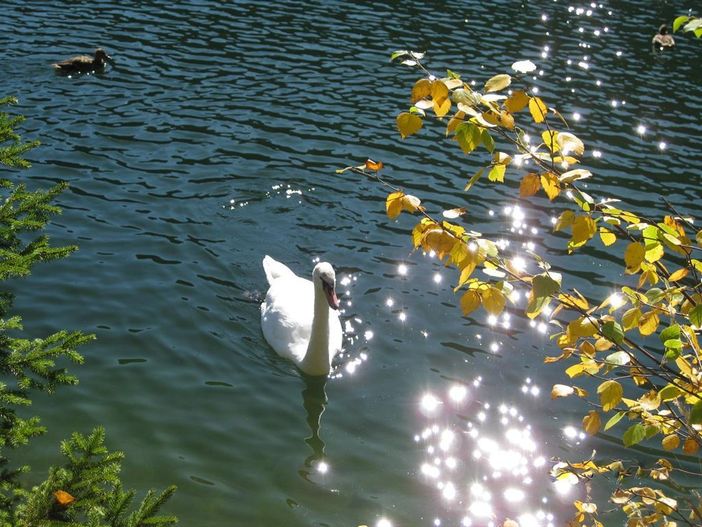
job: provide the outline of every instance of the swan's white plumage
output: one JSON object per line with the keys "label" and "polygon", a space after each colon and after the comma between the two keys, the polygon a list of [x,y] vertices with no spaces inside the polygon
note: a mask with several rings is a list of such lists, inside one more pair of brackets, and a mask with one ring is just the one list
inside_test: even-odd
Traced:
{"label": "swan's white plumage", "polygon": [[278,355],[293,360],[303,372],[312,375],[325,375],[329,373],[331,361],[341,348],[342,342],[342,329],[337,310],[330,308],[322,286],[321,276],[334,284],[335,274],[330,264],[324,262],[317,265],[313,273],[314,282],[300,277],[286,266],[266,255],[263,260],[263,266],[270,287],[261,308],[261,327],[265,339]]}

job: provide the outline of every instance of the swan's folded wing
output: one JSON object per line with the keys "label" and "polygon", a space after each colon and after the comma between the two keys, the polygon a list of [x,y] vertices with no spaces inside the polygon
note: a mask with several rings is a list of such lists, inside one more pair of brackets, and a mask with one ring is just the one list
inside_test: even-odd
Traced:
{"label": "swan's folded wing", "polygon": [[280,355],[299,362],[305,356],[310,338],[314,305],[314,290],[311,281],[296,277],[292,280],[275,281],[269,289],[265,300],[261,307],[261,325],[264,337],[271,347]]}
{"label": "swan's folded wing", "polygon": [[262,263],[269,285],[272,285],[274,281],[280,278],[298,278],[293,271],[283,264],[275,260],[269,256],[265,255]]}

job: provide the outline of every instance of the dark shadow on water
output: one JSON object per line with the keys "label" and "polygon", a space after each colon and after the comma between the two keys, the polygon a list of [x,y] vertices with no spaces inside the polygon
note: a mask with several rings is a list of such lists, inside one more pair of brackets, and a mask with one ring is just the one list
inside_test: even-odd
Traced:
{"label": "dark shadow on water", "polygon": [[310,430],[310,435],[305,438],[305,442],[312,449],[312,454],[305,459],[303,468],[300,469],[299,473],[305,480],[310,481],[311,472],[316,469],[316,464],[324,459],[325,451],[325,444],[320,436],[321,424],[321,418],[328,401],[325,389],[327,377],[313,377],[302,374],[302,378],[305,383],[305,387],[302,391],[303,406],[306,413],[306,420]]}

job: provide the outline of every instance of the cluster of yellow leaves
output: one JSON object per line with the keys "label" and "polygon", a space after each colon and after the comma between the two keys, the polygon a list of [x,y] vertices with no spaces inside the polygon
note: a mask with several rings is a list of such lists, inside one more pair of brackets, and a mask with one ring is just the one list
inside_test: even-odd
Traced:
{"label": "cluster of yellow leaves", "polygon": [[[624,286],[599,305],[592,305],[580,294],[563,292],[560,275],[538,259],[543,272],[531,276],[513,269],[491,242],[452,223],[435,221],[425,214],[412,233],[414,247],[433,252],[460,271],[456,289],[464,288],[459,305],[466,316],[481,306],[490,314],[500,314],[516,282],[529,288],[526,315],[534,319],[555,302],[550,321],[562,329],[555,337],[562,355],[545,359],[545,363],[577,359],[564,370],[570,380],[585,376],[600,376],[601,380],[582,424],[588,435],[613,428],[626,417],[629,423],[622,435],[623,444],[630,446],[659,436],[662,450],[697,455],[702,441],[702,351],[697,337],[702,327],[702,261],[695,257],[702,244],[702,230],[691,235],[692,222],[678,216],[665,216],[662,221],[653,221],[613,205],[618,199],[596,201],[578,186],[581,181],[593,175],[584,168],[572,168],[583,154],[586,146],[574,133],[554,129],[547,120],[549,112],[561,117],[541,99],[517,88],[506,96],[499,93],[512,85],[512,77],[502,74],[488,79],[480,94],[455,76],[440,80],[419,79],[411,93],[412,108],[397,118],[402,137],[418,132],[429,109],[440,119],[456,107],[446,126],[446,136],[452,136],[466,155],[482,145],[491,155],[491,162],[470,178],[464,190],[470,189],[486,172],[491,182],[504,182],[507,169],[533,159],[533,165],[520,181],[519,194],[524,199],[543,191],[550,201],[565,195],[579,207],[559,214],[554,230],[569,232],[568,253],[578,250],[597,236],[606,249],[618,242],[624,274],[639,278],[635,288]],[[629,489],[627,514],[636,519],[632,526],[649,525],[670,514],[675,507],[661,494],[646,518],[633,502],[651,505],[645,491],[635,500],[631,500],[641,488]],[[392,218],[404,211],[419,211],[419,201],[397,192],[388,197],[387,212]],[[539,145],[529,144],[516,120],[518,112],[528,109],[532,122],[542,128]],[[555,384],[551,392],[552,399],[574,395],[590,400],[587,391],[575,385]],[[621,470],[621,462],[601,467],[594,465],[572,466],[581,475]],[[574,525],[580,525],[597,512],[594,504],[576,502],[577,513]],[[493,137],[511,137],[519,152],[515,156],[497,150]],[[666,479],[669,472],[664,465],[649,473],[653,479]],[[473,273],[479,266],[496,281],[478,280]]]}

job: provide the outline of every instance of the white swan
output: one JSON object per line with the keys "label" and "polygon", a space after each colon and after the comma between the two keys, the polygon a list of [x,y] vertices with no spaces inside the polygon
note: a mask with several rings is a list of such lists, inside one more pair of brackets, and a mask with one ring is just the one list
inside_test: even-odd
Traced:
{"label": "white swan", "polygon": [[265,300],[261,305],[261,327],[265,339],[278,355],[292,360],[305,374],[318,376],[329,374],[332,359],[341,348],[342,342],[342,329],[338,314],[339,302],[335,292],[335,273],[331,265],[326,262],[319,263],[314,267],[311,281],[300,277],[283,264],[266,255],[262,262],[269,286]]}

